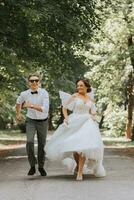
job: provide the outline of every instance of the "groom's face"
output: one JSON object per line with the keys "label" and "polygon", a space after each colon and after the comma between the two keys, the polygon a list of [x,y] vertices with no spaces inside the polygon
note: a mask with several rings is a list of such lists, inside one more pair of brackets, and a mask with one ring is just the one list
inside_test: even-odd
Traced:
{"label": "groom's face", "polygon": [[30,88],[33,90],[37,90],[39,88],[40,84],[39,77],[35,76],[31,76],[28,81],[29,83]]}

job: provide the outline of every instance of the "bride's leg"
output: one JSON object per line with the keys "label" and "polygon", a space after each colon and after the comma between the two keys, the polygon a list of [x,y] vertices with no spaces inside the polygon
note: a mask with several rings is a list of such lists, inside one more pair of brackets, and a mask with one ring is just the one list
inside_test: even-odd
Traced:
{"label": "bride's leg", "polygon": [[79,161],[78,168],[78,172],[76,180],[82,180],[83,170],[83,169],[85,162],[86,159],[85,156],[83,156],[82,152],[79,156]]}
{"label": "bride's leg", "polygon": [[74,171],[75,174],[77,174],[78,170],[79,158],[79,154],[76,152],[75,151],[73,155],[76,163],[76,167]]}

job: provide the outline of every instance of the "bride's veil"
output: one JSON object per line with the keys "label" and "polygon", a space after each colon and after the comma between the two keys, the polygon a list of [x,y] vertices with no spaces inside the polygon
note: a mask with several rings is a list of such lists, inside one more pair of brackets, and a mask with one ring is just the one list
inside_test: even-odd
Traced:
{"label": "bride's veil", "polygon": [[93,100],[94,101],[95,100],[94,97],[94,92],[93,88],[91,88],[91,92],[88,93],[88,94],[92,101]]}

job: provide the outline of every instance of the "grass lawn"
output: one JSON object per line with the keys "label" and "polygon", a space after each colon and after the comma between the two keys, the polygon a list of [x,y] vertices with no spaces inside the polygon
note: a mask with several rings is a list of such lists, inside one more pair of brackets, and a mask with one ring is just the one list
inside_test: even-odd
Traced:
{"label": "grass lawn", "polygon": [[19,138],[22,139],[26,137],[26,134],[25,133],[21,133],[20,130],[0,130],[0,140],[5,139],[16,139],[14,138],[19,139]]}
{"label": "grass lawn", "polygon": [[18,130],[0,130],[0,148],[2,145],[2,147],[4,146],[18,144],[24,143],[26,139],[26,135],[24,132],[24,134],[22,133]]}
{"label": "grass lawn", "polygon": [[[0,143],[6,145],[14,143],[15,139],[16,141],[20,140],[24,140],[26,139],[26,135],[25,133],[21,133],[20,130],[0,130]],[[134,142],[131,141],[126,139],[125,137],[117,137],[119,138],[113,137],[107,137],[103,136],[103,141],[105,145],[105,146],[114,147],[134,147]],[[51,131],[48,135],[51,137],[52,132]]]}

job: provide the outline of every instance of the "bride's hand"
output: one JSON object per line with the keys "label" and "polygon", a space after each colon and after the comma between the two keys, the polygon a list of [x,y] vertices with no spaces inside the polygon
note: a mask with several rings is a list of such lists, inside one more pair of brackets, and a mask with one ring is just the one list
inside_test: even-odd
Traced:
{"label": "bride's hand", "polygon": [[65,124],[68,125],[68,118],[65,118],[64,121]]}
{"label": "bride's hand", "polygon": [[91,115],[91,117],[95,122],[96,120],[96,116],[95,115]]}

